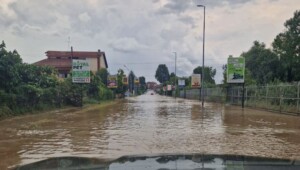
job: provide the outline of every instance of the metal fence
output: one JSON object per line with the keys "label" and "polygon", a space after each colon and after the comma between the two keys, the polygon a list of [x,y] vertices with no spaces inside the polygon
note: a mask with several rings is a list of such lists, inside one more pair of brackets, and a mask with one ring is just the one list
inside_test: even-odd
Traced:
{"label": "metal fence", "polygon": [[[295,113],[300,115],[300,84],[293,85],[279,85],[257,86],[248,86],[244,88],[245,92],[244,97],[244,105],[247,107],[251,107],[289,113]],[[235,87],[223,88],[217,87],[219,88],[207,88],[203,90],[204,92],[205,101],[218,102],[225,102],[236,105],[242,105],[243,89],[240,85]],[[190,90],[181,90],[179,96],[183,98],[194,99],[200,100],[200,89],[192,89]]]}

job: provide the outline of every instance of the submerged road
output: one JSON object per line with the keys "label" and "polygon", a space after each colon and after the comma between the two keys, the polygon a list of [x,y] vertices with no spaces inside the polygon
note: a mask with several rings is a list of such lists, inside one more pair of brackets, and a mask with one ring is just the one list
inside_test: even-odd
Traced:
{"label": "submerged road", "polygon": [[113,159],[124,155],[174,153],[199,153],[232,154],[267,157],[300,159],[300,117],[262,111],[219,104],[206,103],[203,112],[199,101],[176,99],[147,93],[141,96],[120,100],[113,104],[106,104],[106,106],[92,106],[81,109],[70,109],[40,114],[21,116],[7,119],[0,121],[0,169],[4,169],[18,165],[29,163],[52,157],[71,156],[91,157]]}

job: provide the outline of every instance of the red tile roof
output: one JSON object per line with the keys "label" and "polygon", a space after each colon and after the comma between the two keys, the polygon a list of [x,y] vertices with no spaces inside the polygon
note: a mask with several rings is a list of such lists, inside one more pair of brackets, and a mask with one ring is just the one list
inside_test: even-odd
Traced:
{"label": "red tile roof", "polygon": [[[105,53],[103,52],[99,52],[101,51],[95,52],[78,51],[74,52],[76,51],[73,52],[73,57],[84,58],[95,58],[99,57]],[[72,57],[72,53],[69,51],[47,51],[46,54],[48,58],[54,58],[58,57],[65,58]]]}
{"label": "red tile roof", "polygon": [[[72,53],[69,51],[47,51],[46,54],[48,58],[34,63],[34,65],[43,66],[51,66],[56,68],[59,70],[69,70],[71,69],[71,65]],[[100,58],[102,55],[104,58],[106,69],[108,66],[105,53],[98,50],[98,52],[77,51],[75,51],[73,53],[73,57],[74,59],[87,58]]]}
{"label": "red tile roof", "polygon": [[71,59],[59,59],[53,58],[50,58],[46,59],[39,61],[33,64],[40,66],[50,66],[54,67],[58,69],[67,68],[67,69],[71,69]]}

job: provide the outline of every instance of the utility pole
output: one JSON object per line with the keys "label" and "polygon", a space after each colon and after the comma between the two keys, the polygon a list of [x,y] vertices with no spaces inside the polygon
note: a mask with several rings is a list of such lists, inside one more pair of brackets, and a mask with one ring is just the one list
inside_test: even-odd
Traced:
{"label": "utility pole", "polygon": [[177,61],[177,52],[174,52],[175,56],[175,80],[174,84],[175,88],[175,95],[174,95],[176,99],[177,84],[176,86],[177,81],[176,83],[177,77],[176,71]]}
{"label": "utility pole", "polygon": [[204,11],[203,27],[203,49],[202,64],[202,72],[201,79],[202,77],[201,88],[201,92],[202,104],[202,108],[204,105],[204,93],[203,95],[204,89],[204,63],[205,47],[205,6],[203,5],[197,5],[197,7],[203,7]]}

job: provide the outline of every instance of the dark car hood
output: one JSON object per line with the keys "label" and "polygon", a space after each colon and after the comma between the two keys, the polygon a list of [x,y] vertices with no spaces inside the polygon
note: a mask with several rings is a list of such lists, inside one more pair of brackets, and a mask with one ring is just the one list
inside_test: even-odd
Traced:
{"label": "dark car hood", "polygon": [[300,160],[281,159],[257,157],[250,156],[232,155],[225,155],[191,154],[179,154],[175,155],[167,154],[162,155],[153,155],[143,156],[139,155],[133,156],[124,156],[112,161],[98,159],[94,158],[76,157],[63,157],[51,158],[37,162],[17,167],[14,169],[21,170],[29,170],[33,169],[36,170],[40,169],[47,170],[61,170],[86,169],[109,170],[176,170],[183,169],[188,170],[211,169],[267,169],[300,169]]}

